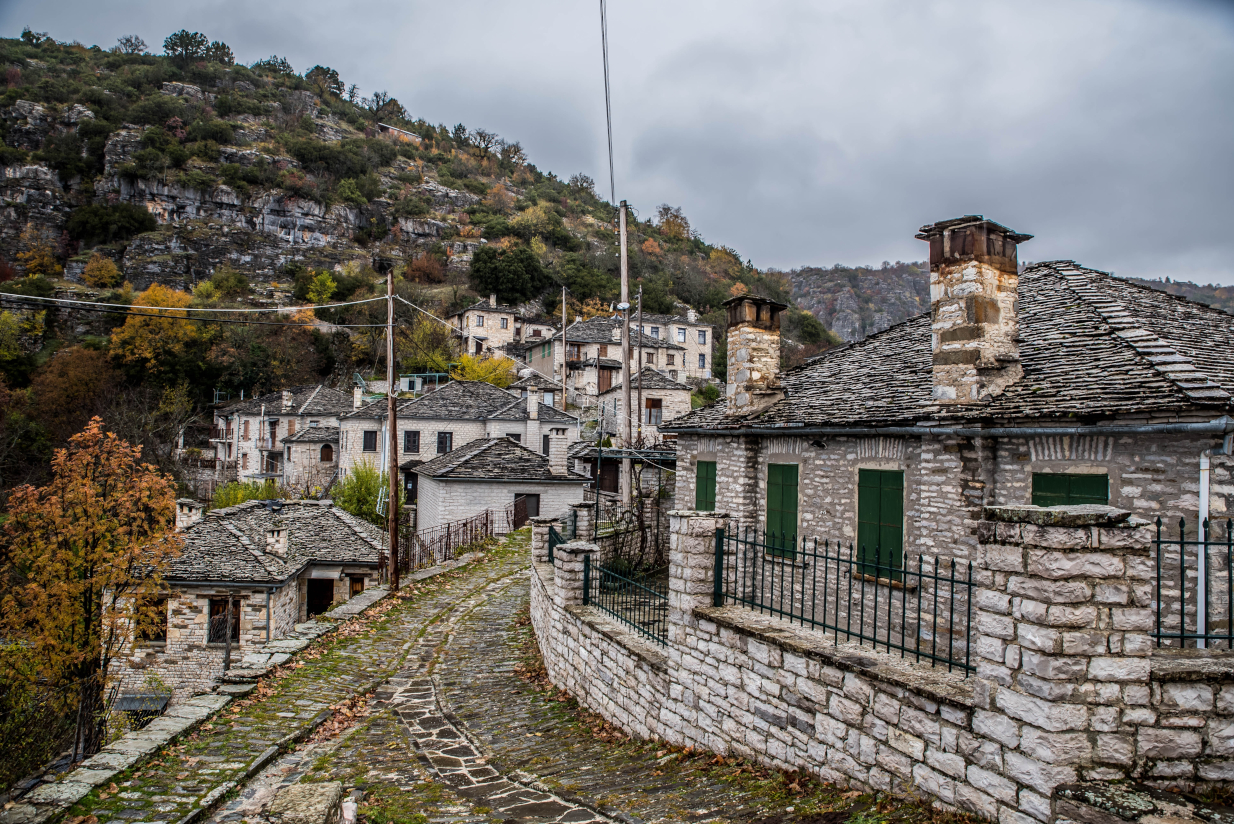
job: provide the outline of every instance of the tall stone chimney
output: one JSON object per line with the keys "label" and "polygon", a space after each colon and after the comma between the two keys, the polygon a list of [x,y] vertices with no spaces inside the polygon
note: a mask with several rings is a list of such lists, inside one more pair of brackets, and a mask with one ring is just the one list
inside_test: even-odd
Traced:
{"label": "tall stone chimney", "polygon": [[266,531],[266,553],[282,558],[286,558],[288,542],[288,528],[282,520],[278,518]]}
{"label": "tall stone chimney", "polygon": [[294,397],[292,391],[284,389],[281,393],[281,411],[285,413],[292,411],[294,407]]}
{"label": "tall stone chimney", "polygon": [[549,437],[549,468],[552,475],[565,477],[568,473],[568,461],[567,457],[568,441],[564,434],[557,434],[558,430],[553,430]]}
{"label": "tall stone chimney", "polygon": [[1018,312],[1018,270],[1017,245],[1032,238],[974,214],[922,227],[916,238],[930,242],[931,337],[933,366],[933,398],[941,404],[977,403],[999,394],[1022,375],[1019,351]]}
{"label": "tall stone chimney", "polygon": [[727,415],[747,415],[759,411],[784,397],[779,381],[780,341],[780,314],[788,306],[768,299],[745,294],[723,302],[727,309]]}
{"label": "tall stone chimney", "polygon": [[363,404],[363,398],[362,389],[358,386],[353,388],[353,409],[360,409]]}
{"label": "tall stone chimney", "polygon": [[498,305],[497,300],[497,294],[491,292],[489,302],[491,307],[495,309]]}
{"label": "tall stone chimney", "polygon": [[538,408],[540,404],[540,389],[536,387],[529,387],[527,391],[527,411],[529,420],[538,420]]}
{"label": "tall stone chimney", "polygon": [[177,508],[175,525],[177,530],[182,531],[203,518],[204,506],[200,503],[192,499],[186,498],[181,498],[176,501]]}

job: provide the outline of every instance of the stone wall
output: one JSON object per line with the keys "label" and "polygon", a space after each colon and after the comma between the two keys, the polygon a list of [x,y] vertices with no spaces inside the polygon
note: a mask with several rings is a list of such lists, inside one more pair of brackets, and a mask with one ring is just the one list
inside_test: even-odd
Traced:
{"label": "stone wall", "polygon": [[825,780],[863,788],[924,792],[943,803],[1009,824],[1051,820],[1050,795],[1067,782],[1132,777],[1187,788],[1234,777],[1234,666],[1228,658],[1201,650],[1154,655],[1149,643],[1151,558],[1144,526],[1117,522],[1127,513],[1057,527],[1013,521],[1026,515],[990,509],[977,528],[980,587],[973,621],[977,671],[969,675],[928,667],[736,606],[713,606],[714,529],[728,522],[723,514],[675,512],[672,517],[667,644],[660,646],[640,637],[609,615],[581,602],[582,555],[598,553],[594,545],[572,543],[557,547],[554,567],[543,563],[543,549],[533,546],[532,620],[551,679],[583,703],[633,734],[752,758],[773,767],[807,770]]}
{"label": "stone wall", "polygon": [[443,481],[421,476],[419,482],[417,511],[419,532],[423,532],[452,521],[470,518],[486,510],[501,511],[512,505],[517,494],[540,494],[540,515],[558,517],[566,513],[571,505],[580,502],[583,496],[583,482],[569,483],[527,481],[523,482]]}
{"label": "stone wall", "polygon": [[[398,438],[399,460],[418,459],[426,462],[437,457],[437,434],[443,431],[453,433],[453,448],[457,449],[468,442],[486,436],[485,421],[414,419],[399,419],[398,426]],[[339,447],[341,472],[346,475],[354,465],[366,460],[375,465],[380,462],[383,448],[382,436],[384,422],[378,419],[360,418],[349,418],[342,420]],[[404,433],[408,431],[420,431],[420,451],[416,454],[403,452]],[[365,452],[363,448],[363,435],[365,431],[378,431],[377,451]],[[510,421],[508,431],[524,431],[524,422]]]}

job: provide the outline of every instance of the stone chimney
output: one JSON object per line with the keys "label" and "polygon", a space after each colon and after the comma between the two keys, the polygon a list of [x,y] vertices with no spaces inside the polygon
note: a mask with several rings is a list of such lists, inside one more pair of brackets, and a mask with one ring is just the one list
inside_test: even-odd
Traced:
{"label": "stone chimney", "polygon": [[294,397],[292,391],[284,389],[281,394],[281,411],[285,413],[293,411],[294,406]]}
{"label": "stone chimney", "polygon": [[266,530],[266,553],[282,558],[286,558],[288,542],[288,528],[282,520],[275,520],[271,527]]}
{"label": "stone chimney", "polygon": [[554,430],[549,439],[549,450],[548,459],[551,474],[557,476],[566,476],[568,472],[568,460],[567,456],[568,444],[567,438],[563,435],[556,434],[559,430]]}
{"label": "stone chimney", "polygon": [[175,525],[177,530],[182,531],[201,519],[204,513],[204,506],[200,503],[192,499],[186,498],[177,499],[177,508]]}
{"label": "stone chimney", "polygon": [[933,367],[933,399],[942,404],[977,403],[999,394],[1021,376],[1017,309],[1018,271],[1017,245],[1033,237],[1013,231],[976,214],[924,226],[915,237],[930,243],[931,336]]}
{"label": "stone chimney", "polygon": [[358,386],[353,389],[353,409],[359,409],[363,404],[363,400],[362,389]]}
{"label": "stone chimney", "polygon": [[529,387],[527,391],[527,406],[528,418],[531,420],[538,420],[538,408],[540,404],[540,389],[536,387]]}
{"label": "stone chimney", "polygon": [[788,306],[768,299],[744,294],[723,302],[727,309],[727,394],[729,415],[746,415],[755,413],[784,397],[779,381],[780,341],[780,314]]}
{"label": "stone chimney", "polygon": [[491,307],[495,309],[498,305],[497,300],[497,294],[491,292],[489,302]]}

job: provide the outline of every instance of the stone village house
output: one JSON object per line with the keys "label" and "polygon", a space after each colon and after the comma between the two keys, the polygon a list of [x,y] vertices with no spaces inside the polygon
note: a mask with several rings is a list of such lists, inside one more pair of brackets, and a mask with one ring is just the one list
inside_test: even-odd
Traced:
{"label": "stone village house", "polygon": [[[416,399],[400,401],[398,408],[398,459],[408,503],[418,498],[416,466],[481,438],[507,437],[547,456],[551,437],[556,437],[568,444],[578,439],[578,419],[541,402],[539,389],[530,386],[525,397],[484,382],[454,381]],[[340,472],[344,475],[363,460],[385,469],[387,401],[381,400],[342,416],[340,420]]]}
{"label": "stone village house", "polygon": [[486,352],[505,353],[508,346],[520,347],[545,339],[555,331],[554,325],[538,321],[511,305],[499,304],[495,294],[451,315],[447,318],[462,337],[462,348],[465,353],[481,355]]}
{"label": "stone village house", "polygon": [[120,686],[123,693],[141,692],[144,680],[153,673],[174,689],[173,701],[207,687],[222,674],[226,642],[226,607],[229,596],[233,599],[231,662],[237,666],[245,654],[270,641],[288,637],[297,625],[379,582],[379,559],[386,541],[382,530],[332,505],[330,501],[252,501],[202,514],[202,505],[186,498],[178,501],[177,528],[182,532],[183,547],[166,572],[165,624],[136,643],[125,660]]}
{"label": "stone village house", "polygon": [[477,439],[422,464],[413,469],[418,477],[417,531],[425,532],[446,523],[470,517],[487,509],[501,511],[522,498],[526,509],[517,513],[514,527],[522,527],[522,519],[546,514],[560,516],[582,500],[584,487],[591,478],[567,469],[567,450],[569,442],[564,436],[551,437],[548,455],[533,451],[505,435]]}
{"label": "stone village house", "polygon": [[[216,478],[221,481],[234,480],[246,481],[271,479],[291,487],[326,486],[338,468],[337,431],[340,416],[354,410],[353,396],[319,384],[293,387],[233,404],[216,411],[211,438],[216,450]],[[297,440],[293,436],[313,428],[326,428],[321,431]],[[329,440],[330,433],[325,430],[332,430],[335,440]]]}
{"label": "stone village house", "polygon": [[[628,732],[807,772],[842,786],[920,794],[1004,824],[1186,820],[1226,814],[1195,809],[1181,796],[1141,793],[1122,778],[1193,791],[1234,783],[1234,667],[1226,543],[1230,510],[1234,316],[1062,260],[1018,268],[1017,246],[1031,238],[975,215],[925,226],[917,237],[930,243],[931,312],[779,373],[779,303],[747,295],[728,301],[727,398],[664,426],[678,434],[677,500],[696,506],[671,513],[666,591],[631,615],[594,583],[608,575],[605,542],[548,545],[548,518],[534,523],[531,618],[551,681]],[[1187,518],[1189,539],[1208,514],[1222,519],[1208,557],[1159,535],[1152,520]],[[913,556],[958,560],[968,575],[964,600],[936,598],[943,585],[922,576]],[[1212,623],[1203,628],[1194,599],[1205,591]],[[595,507],[587,501],[574,508],[584,522]]]}
{"label": "stone village house", "polygon": [[[644,367],[643,371],[633,377],[631,395],[632,405],[638,404],[641,390],[641,406],[636,420],[632,422],[632,431],[637,442],[640,429],[644,443],[658,442],[661,438],[659,428],[662,424],[684,415],[691,410],[691,388],[649,367]],[[623,398],[622,383],[618,383],[598,396],[604,416],[603,426],[604,432],[611,435],[620,432]]]}

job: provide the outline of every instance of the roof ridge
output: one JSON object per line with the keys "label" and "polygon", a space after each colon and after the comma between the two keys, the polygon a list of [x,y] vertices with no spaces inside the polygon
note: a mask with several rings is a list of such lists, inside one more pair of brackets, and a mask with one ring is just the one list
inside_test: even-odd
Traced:
{"label": "roof ridge", "polygon": [[1059,261],[1057,265],[1050,265],[1050,269],[1063,279],[1071,290],[1105,321],[1118,339],[1131,348],[1159,374],[1178,388],[1188,399],[1198,402],[1211,402],[1231,399],[1230,393],[1197,367],[1191,358],[1179,352],[1174,345],[1142,326],[1122,302],[1097,286],[1091,277],[1112,278],[1109,273],[1082,267],[1072,261]]}
{"label": "roof ridge", "polygon": [[257,561],[266,572],[273,575],[275,571],[271,569],[267,562],[267,556],[256,548],[246,534],[235,526],[229,520],[221,520],[220,523],[237,538],[239,542]]}
{"label": "roof ridge", "polygon": [[455,459],[446,462],[442,469],[442,474],[448,474],[458,467],[462,463],[484,452],[501,440],[508,440],[505,436],[495,437],[485,439],[475,448],[469,451],[466,448],[467,445],[455,451],[459,456]]}
{"label": "roof ridge", "polygon": [[301,406],[297,414],[304,414],[307,407],[316,397],[323,387],[323,384],[318,384],[309,397]]}

